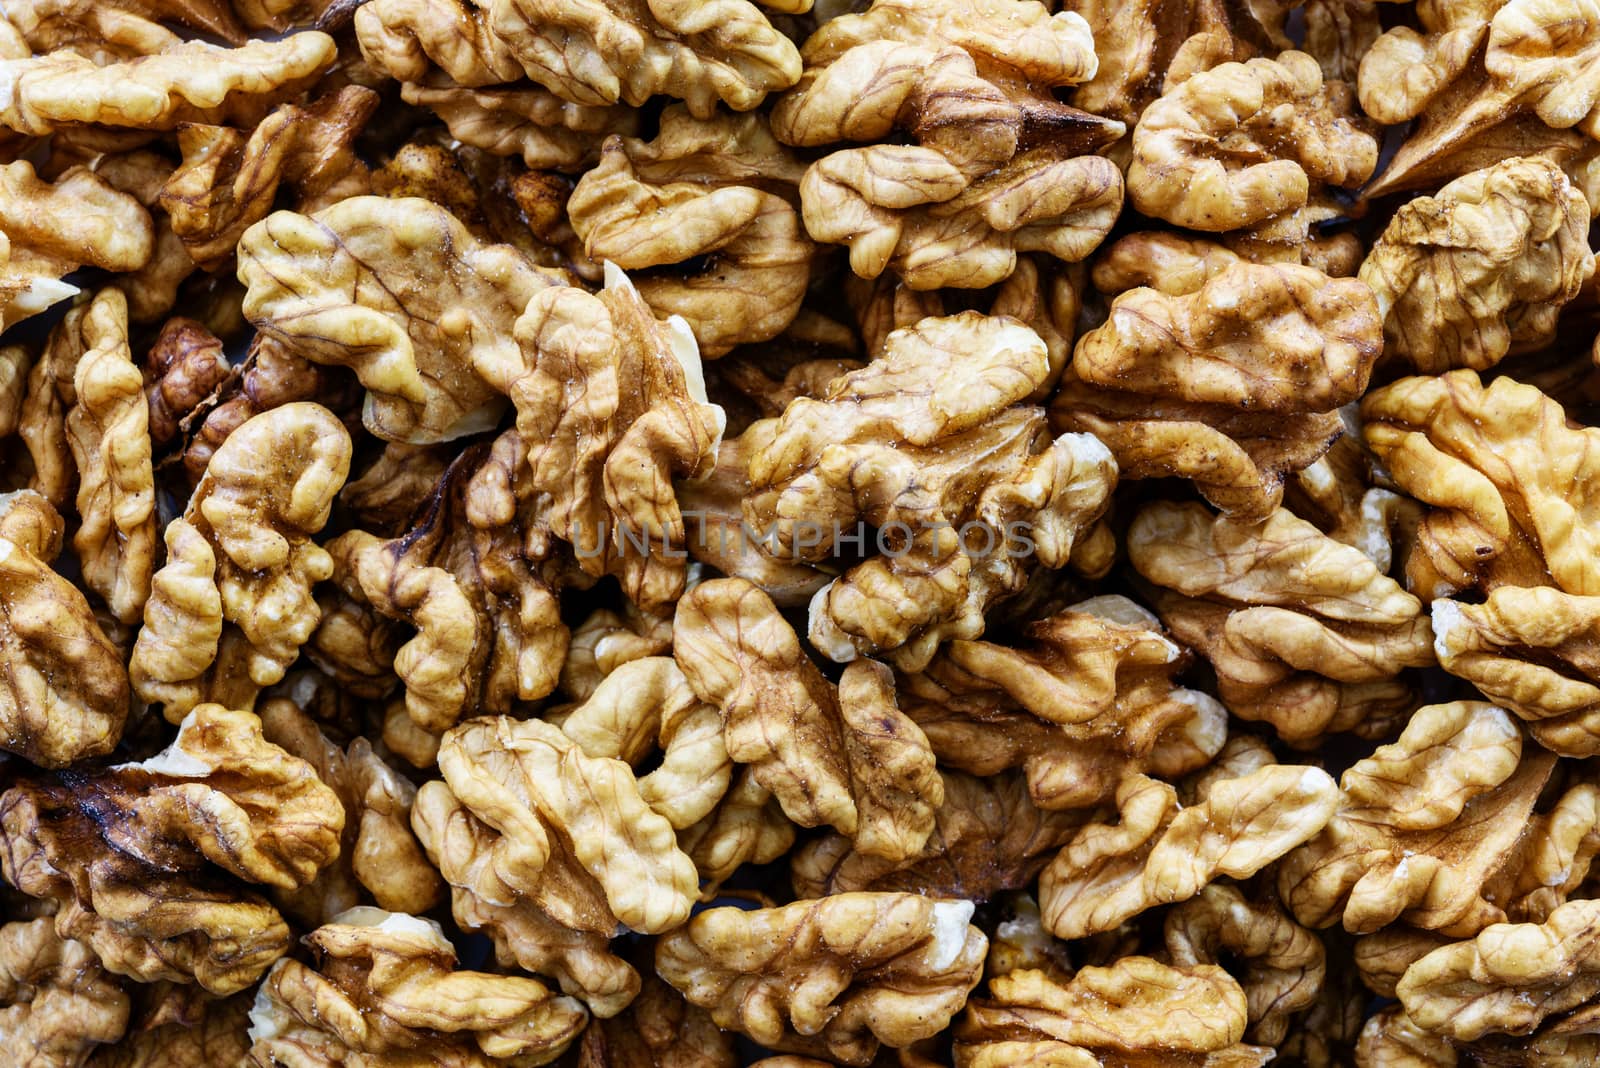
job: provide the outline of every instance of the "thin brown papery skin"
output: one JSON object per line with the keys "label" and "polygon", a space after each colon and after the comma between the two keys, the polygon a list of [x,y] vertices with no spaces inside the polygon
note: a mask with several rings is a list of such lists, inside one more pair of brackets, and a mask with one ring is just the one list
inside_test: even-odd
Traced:
{"label": "thin brown papery skin", "polygon": [[0,52],[0,1068],[828,1068],[1572,1068],[1600,1064],[1600,300],[1591,231],[1600,209],[1600,0],[2,0]]}

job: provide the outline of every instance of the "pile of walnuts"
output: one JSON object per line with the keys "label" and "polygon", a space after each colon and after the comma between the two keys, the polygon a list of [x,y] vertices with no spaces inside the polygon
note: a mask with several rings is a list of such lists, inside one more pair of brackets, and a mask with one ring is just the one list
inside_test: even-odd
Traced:
{"label": "pile of walnuts", "polygon": [[1589,229],[1600,204],[1600,0],[5,0],[0,21],[0,608],[0,1068],[1252,1068],[1574,1068],[1600,1063],[1600,308]]}

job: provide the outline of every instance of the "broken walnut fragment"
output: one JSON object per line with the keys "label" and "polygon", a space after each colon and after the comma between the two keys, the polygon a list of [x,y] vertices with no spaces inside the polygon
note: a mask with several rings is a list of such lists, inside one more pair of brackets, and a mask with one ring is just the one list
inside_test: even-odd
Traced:
{"label": "broken walnut fragment", "polygon": [[770,1048],[819,1053],[848,1065],[868,1066],[882,1045],[901,1048],[943,1031],[981,977],[988,939],[968,922],[974,909],[970,902],[932,899],[907,893],[847,893],[781,907],[747,911],[731,907],[706,910],[656,943],[656,971],[692,1004],[708,1009],[719,1026],[737,1031]]}
{"label": "broken walnut fragment", "polygon": [[52,917],[6,923],[0,930],[0,1025],[8,1058],[20,1068],[80,1068],[95,1047],[121,1039],[129,1017],[129,998],[116,981],[106,973],[88,945],[57,935]]}

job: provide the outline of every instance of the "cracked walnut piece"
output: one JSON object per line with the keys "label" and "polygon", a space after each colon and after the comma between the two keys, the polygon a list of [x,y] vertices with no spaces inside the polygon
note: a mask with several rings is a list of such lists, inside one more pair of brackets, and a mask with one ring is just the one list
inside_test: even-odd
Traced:
{"label": "cracked walnut piece", "polygon": [[721,711],[728,757],[750,767],[754,781],[772,792],[789,818],[802,826],[830,825],[851,839],[859,851],[899,862],[919,853],[935,825],[935,813],[944,800],[943,784],[925,734],[897,708],[893,676],[886,666],[862,659],[847,666],[836,688],[821,675],[770,598],[745,579],[704,581],[683,597],[673,621],[674,654],[696,696]]}
{"label": "cracked walnut piece", "polygon": [[205,703],[188,714],[169,748],[144,763],[25,779],[0,796],[0,865],[7,881],[25,893],[56,904],[55,925],[60,936],[85,942],[111,971],[145,982],[197,983],[211,993],[230,994],[250,986],[289,946],[289,930],[279,914],[261,897],[238,881],[291,890],[309,884],[338,854],[344,814],[335,794],[319,780],[311,766],[265,741],[255,716]]}
{"label": "cracked walnut piece", "polygon": [[1034,567],[1058,568],[1070,563],[1073,547],[1106,509],[1117,467],[1101,442],[1086,434],[1049,435],[1043,410],[1025,402],[1049,376],[1048,349],[1035,333],[1014,319],[969,313],[929,319],[889,335],[882,355],[867,366],[831,380],[822,398],[792,400],[781,418],[756,425],[748,464],[752,491],[744,500],[745,519],[771,541],[768,551],[796,560],[825,561],[858,523],[874,529],[884,549],[821,589],[811,601],[808,629],[812,645],[836,663],[879,652],[901,670],[920,670],[946,638],[979,638],[985,626],[984,613],[1002,596],[1019,591]]}
{"label": "cracked walnut piece", "polygon": [[[1124,125],[1058,103],[1051,90],[1093,77],[1096,63],[1088,25],[1070,11],[1051,16],[1042,3],[1001,0],[877,0],[868,11],[828,21],[805,45],[806,74],[773,110],[774,131],[781,141],[810,148],[845,141],[884,143],[833,152],[809,167],[800,189],[805,224],[814,240],[849,245],[851,269],[862,278],[874,278],[891,268],[915,289],[980,288],[1000,282],[1014,270],[1019,252],[1045,252],[1067,261],[1082,260],[1102,241],[1122,206],[1123,182],[1115,163],[1091,153],[1123,135]],[[908,132],[917,145],[893,143],[896,130]]]}
{"label": "cracked walnut piece", "polygon": [[731,907],[706,910],[656,943],[656,972],[694,1004],[708,1009],[719,1026],[739,1031],[766,1047],[823,1054],[847,1065],[869,1065],[882,1043],[896,1049],[935,1035],[947,1025],[981,977],[988,939],[970,924],[973,904],[898,893],[849,893],[750,912]]}
{"label": "cracked walnut piece", "polygon": [[99,1045],[121,1039],[129,1016],[129,999],[116,982],[106,974],[88,945],[59,936],[50,917],[24,922],[12,922],[0,927],[0,1005],[0,1035],[9,1063],[16,1068],[80,1068],[91,1051]]}
{"label": "cracked walnut piece", "polygon": [[1560,308],[1577,297],[1593,276],[1596,262],[1587,242],[1590,214],[1587,201],[1554,163],[1542,158],[1513,158],[1456,179],[1433,196],[1416,197],[1400,207],[1362,265],[1359,278],[1373,289],[1384,321],[1385,357],[1425,373],[1441,373],[1461,366],[1484,371],[1511,353],[1542,348],[1554,340]]}
{"label": "cracked walnut piece", "polygon": [[1217,694],[1236,716],[1269,723],[1291,744],[1310,745],[1327,732],[1351,731],[1381,735],[1414,704],[1414,689],[1400,671],[1434,663],[1433,633],[1420,601],[1383,573],[1360,549],[1339,542],[1282,508],[1258,525],[1210,514],[1202,505],[1155,502],[1142,509],[1128,532],[1127,546],[1131,563],[1141,577],[1161,588],[1153,601],[1157,612],[1177,637],[1199,649],[1217,671]]}
{"label": "cracked walnut piece", "polygon": [[1281,502],[1284,477],[1317,461],[1344,429],[1336,409],[1361,397],[1382,347],[1382,315],[1367,285],[1355,279],[1332,279],[1315,268],[1294,264],[1255,264],[1239,261],[1190,278],[1194,288],[1177,293],[1178,278],[1166,279],[1163,289],[1135,288],[1116,296],[1107,323],[1081,337],[1051,410],[1053,427],[1095,433],[1112,449],[1124,478],[1182,477],[1193,481],[1207,501],[1241,520],[1263,519]]}
{"label": "cracked walnut piece", "polygon": [[309,1068],[315,1066],[358,1068],[418,1068],[447,1064],[457,1068],[535,1067],[553,1062],[578,1036],[588,1016],[576,1001],[553,994],[535,979],[458,970],[455,950],[433,921],[371,908],[358,908],[307,935],[313,964],[284,959],[265,978],[250,1014],[253,1063],[261,1068]]}
{"label": "cracked walnut piece", "polygon": [[120,740],[129,705],[129,685],[120,652],[106,636],[82,592],[49,566],[61,549],[64,521],[43,497],[29,490],[0,495],[0,664],[5,682],[0,688],[0,747],[43,767],[64,767],[80,760],[109,753]]}
{"label": "cracked walnut piece", "polygon": [[807,289],[814,249],[801,226],[792,191],[804,167],[773,138],[762,115],[718,115],[709,120],[695,120],[679,105],[663,112],[657,136],[650,141],[614,136],[606,139],[598,163],[579,180],[566,206],[572,225],[591,260],[610,262],[629,272],[676,266],[678,270],[646,274],[633,282],[646,303],[660,316],[679,315],[691,326],[703,356],[715,359],[738,345],[770,340],[791,325]]}
{"label": "cracked walnut piece", "polygon": [[332,576],[332,558],[310,538],[322,528],[348,472],[352,443],[342,424],[322,406],[301,402],[274,409],[248,420],[217,450],[183,514],[166,526],[167,563],[157,574],[128,670],[136,693],[147,702],[162,705],[168,721],[176,722],[202,701],[213,700],[243,709],[251,708],[260,689],[280,680],[314,630],[321,615],[312,596],[313,585]]}

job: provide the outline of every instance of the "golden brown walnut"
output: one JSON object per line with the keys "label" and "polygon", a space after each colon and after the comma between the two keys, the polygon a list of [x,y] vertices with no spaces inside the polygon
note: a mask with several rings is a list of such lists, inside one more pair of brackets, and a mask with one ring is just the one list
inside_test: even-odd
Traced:
{"label": "golden brown walnut", "polygon": [[1291,1013],[1309,1007],[1321,992],[1327,959],[1322,942],[1315,934],[1300,926],[1271,898],[1252,903],[1236,886],[1214,882],[1195,897],[1168,912],[1163,930],[1170,963],[1178,967],[1224,963],[1225,956],[1232,961],[1247,998],[1250,1041],[1272,1047],[1280,1045],[1289,1027]]}
{"label": "golden brown walnut", "polygon": [[161,186],[172,173],[174,166],[164,155],[150,148],[138,147],[127,151],[103,154],[92,161],[93,170],[114,188],[133,196],[143,207],[154,214],[154,241],[148,261],[138,270],[115,279],[110,283],[127,295],[129,320],[139,324],[154,323],[164,318],[178,302],[182,285],[198,269],[174,231],[170,220],[156,211]]}
{"label": "golden brown walnut", "polygon": [[726,417],[719,406],[708,403],[697,347],[684,321],[676,317],[661,323],[620,269],[607,264],[605,289],[596,297],[574,287],[552,287],[534,295],[516,323],[512,346],[473,354],[484,380],[513,400],[522,450],[484,496],[475,524],[505,523],[520,506],[534,505],[530,525],[571,545],[579,568],[593,578],[615,574],[629,598],[647,611],[660,611],[683,594],[687,569],[686,532],[672,482],[710,475]]}
{"label": "golden brown walnut", "polygon": [[324,525],[349,466],[352,442],[340,422],[320,405],[296,402],[259,415],[243,425],[218,449],[182,515],[166,527],[167,563],[157,574],[128,669],[136,693],[146,702],[162,705],[168,721],[177,722],[200,702],[211,700],[249,709],[260,689],[281,679],[317,626],[319,615],[311,588],[334,573],[332,557],[311,539]]}
{"label": "golden brown walnut", "polygon": [[1321,769],[1296,765],[1269,765],[1244,775],[1219,779],[1197,803],[1183,808],[1172,786],[1145,776],[1129,776],[1117,790],[1115,809],[1118,821],[1087,824],[1057,855],[1040,876],[1039,901],[1047,930],[1068,940],[1110,930],[1155,905],[1186,901],[1218,877],[1246,878],[1319,833],[1335,811],[1339,796],[1335,782]]}
{"label": "golden brown walnut", "polygon": [[768,1048],[820,1053],[848,1065],[870,1065],[881,1043],[897,1049],[943,1031],[981,977],[988,939],[969,922],[972,903],[897,893],[849,893],[767,909],[716,908],[699,913],[686,925],[657,941],[656,972],[695,1005],[708,1009],[719,1026],[741,1032]]}
{"label": "golden brown walnut", "polygon": [[[806,605],[831,578],[828,573],[810,565],[767,552],[761,535],[745,522],[742,500],[751,493],[748,471],[751,448],[763,440],[761,431],[722,439],[717,448],[715,470],[705,479],[679,482],[676,497],[684,520],[687,542],[685,549],[691,559],[730,577],[749,580],[784,608]],[[856,369],[853,365],[839,371]]]}
{"label": "golden brown walnut", "polygon": [[1210,695],[1176,685],[1173,679],[1190,665],[1192,657],[1166,635],[1155,616],[1125,597],[1108,595],[1078,602],[1021,628],[1023,641],[1012,647],[990,642],[950,641],[922,674],[901,678],[903,709],[926,733],[942,764],[985,777],[1006,768],[1021,767],[1033,804],[1048,810],[1075,810],[1108,801],[1125,776],[1147,772],[1171,779],[1196,770],[1217,755],[1227,735],[1227,711]]}
{"label": "golden brown walnut", "polygon": [[992,979],[1025,970],[1040,970],[1059,980],[1069,980],[1074,970],[1070,959],[1068,945],[1045,931],[1037,903],[1029,893],[1018,891],[1006,895],[1002,900],[1002,914],[1006,918],[997,923],[990,944],[985,967],[986,977]]}
{"label": "golden brown walnut", "polygon": [[658,135],[650,141],[618,136],[606,138],[598,163],[579,180],[566,208],[589,258],[610,262],[627,271],[674,268],[641,277],[634,284],[657,315],[681,315],[694,333],[703,356],[715,358],[742,344],[766,341],[781,333],[794,320],[807,289],[814,250],[801,225],[792,192],[805,167],[774,139],[761,115],[720,115],[697,121],[679,104],[662,113]]}
{"label": "golden brown walnut", "polygon": [[555,975],[567,991],[585,998],[598,1015],[614,1015],[638,990],[638,978],[624,965],[606,961],[605,942],[623,927],[646,934],[674,929],[687,918],[699,885],[694,863],[678,848],[672,823],[651,809],[631,768],[621,760],[587,755],[581,745],[551,723],[498,718],[472,720],[445,734],[438,758],[445,786],[430,785],[418,794],[412,825],[453,889],[458,921],[471,928],[485,927],[497,943],[497,953],[529,970]]}
{"label": "golden brown walnut", "polygon": [[1560,404],[1533,387],[1502,376],[1485,386],[1475,371],[1463,369],[1432,377],[1407,378],[1368,394],[1361,406],[1365,439],[1399,488],[1429,507],[1406,562],[1407,586],[1430,601],[1472,588],[1551,586],[1578,596],[1600,595],[1600,573],[1593,566],[1600,528],[1588,501],[1576,488],[1587,484],[1589,469],[1600,455],[1600,430],[1570,425]]}
{"label": "golden brown walnut", "polygon": [[728,791],[734,769],[725,745],[722,713],[696,696],[683,673],[671,657],[653,656],[625,663],[606,676],[583,703],[560,713],[560,728],[591,758],[616,758],[636,767],[649,759],[656,767],[638,778],[639,793],[647,805],[679,831],[706,819]]}
{"label": "golden brown walnut", "polygon": [[1340,922],[1351,933],[1370,933],[1399,919],[1419,929],[1461,936],[1505,918],[1500,905],[1485,898],[1485,885],[1512,852],[1555,761],[1545,753],[1524,753],[1517,723],[1503,710],[1483,702],[1461,701],[1418,709],[1398,739],[1344,772],[1338,811],[1322,832],[1279,864],[1277,883],[1281,899],[1301,923],[1318,928]]}
{"label": "golden brown walnut", "polygon": [[558,996],[534,979],[458,969],[456,951],[433,921],[371,908],[352,910],[307,936],[313,963],[281,960],[266,977],[251,1012],[251,1058],[259,1068],[365,1067],[408,1068],[446,1064],[463,1068],[493,1068],[498,1065],[538,1066],[553,1062],[577,1038],[588,1018],[581,1005],[569,998]]}
{"label": "golden brown walnut", "polygon": [[932,831],[945,794],[926,735],[897,708],[893,673],[873,660],[858,660],[846,668],[836,689],[806,656],[794,632],[765,593],[743,579],[719,579],[699,584],[680,600],[674,622],[674,654],[696,696],[719,710],[724,726],[727,755],[735,762],[752,766],[754,781],[772,792],[789,818],[802,826],[829,825],[851,839],[860,851],[897,862],[919,854]]}
{"label": "golden brown walnut", "polygon": [[248,1014],[252,998],[246,993],[226,999],[205,1001],[194,1010],[170,1014],[160,1012],[142,1026],[131,1028],[128,1036],[114,1045],[100,1047],[87,1062],[86,1068],[249,1068]]}
{"label": "golden brown walnut", "polygon": [[306,213],[346,197],[368,193],[368,171],[354,151],[354,142],[379,104],[379,95],[370,89],[351,84],[303,106],[292,103],[281,105],[262,120],[248,135],[226,126],[185,125],[178,136],[183,162],[161,189],[160,206],[168,213],[173,229],[194,261],[210,271],[225,267],[245,230],[271,212],[282,186],[294,192],[296,209]]}
{"label": "golden brown walnut", "polygon": [[1543,922],[1554,909],[1572,897],[1580,897],[1600,847],[1600,788],[1578,776],[1569,787],[1554,798],[1548,786],[1544,796],[1551,802],[1536,809],[1517,844],[1491,882],[1485,896],[1502,904],[1510,922]]}
{"label": "golden brown walnut", "polygon": [[[980,288],[999,282],[1013,272],[1019,252],[1043,252],[1068,261],[1082,260],[1103,240],[1122,205],[1122,173],[1108,160],[1089,153],[1123,135],[1124,124],[1062,105],[1051,91],[1092,78],[1097,66],[1088,25],[1070,11],[1052,16],[1040,2],[877,0],[867,12],[831,19],[804,45],[805,74],[773,110],[773,131],[786,143],[812,148],[845,141],[885,143],[834,152],[809,167],[800,189],[805,226],[816,241],[849,245],[852,271],[872,279],[891,268],[915,289]],[[907,133],[917,144],[894,143],[899,132]]]}
{"label": "golden brown walnut", "polygon": [[637,128],[638,111],[623,106],[591,107],[571,103],[542,88],[525,85],[477,89],[448,84],[418,84],[406,82],[400,91],[405,102],[426,108],[446,124],[453,139],[500,157],[520,158],[527,167],[542,170],[576,171],[593,165],[599,157],[599,143],[609,134],[631,135]]}
{"label": "golden brown walnut", "polygon": [[239,277],[249,288],[244,313],[263,333],[317,363],[351,367],[369,392],[362,417],[367,429],[382,439],[420,444],[452,439],[492,428],[504,410],[504,400],[476,369],[484,362],[519,361],[511,327],[533,295],[555,281],[511,246],[482,244],[444,209],[420,199],[356,196],[309,215],[278,211],[250,227],[239,242]]}
{"label": "golden brown walnut", "polygon": [[1541,158],[1509,159],[1454,180],[1432,197],[1416,197],[1401,206],[1362,265],[1360,279],[1372,288],[1384,319],[1385,355],[1423,373],[1441,373],[1461,366],[1484,371],[1511,353],[1542,348],[1554,339],[1560,307],[1574,299],[1594,275],[1594,256],[1588,247],[1589,207],[1556,164]]}
{"label": "golden brown walnut", "polygon": [[10,325],[36,314],[79,291],[75,286],[60,279],[83,265],[115,271],[136,271],[149,262],[154,252],[155,231],[149,214],[135,198],[117,190],[88,168],[75,167],[48,183],[40,178],[27,160],[18,160],[0,168],[0,325]]}
{"label": "golden brown walnut", "polygon": [[145,389],[149,408],[148,423],[152,445],[160,448],[176,439],[189,416],[227,380],[230,370],[222,341],[202,324],[194,319],[176,316],[165,323],[146,356],[144,367]]}
{"label": "golden brown walnut", "polygon": [[700,902],[710,901],[717,897],[722,884],[746,864],[758,865],[770,863],[788,853],[796,838],[796,826],[788,820],[776,797],[756,780],[754,767],[747,766],[736,771],[732,785],[712,813],[698,823],[678,833],[679,848],[689,855],[699,872],[701,881]]}
{"label": "golden brown walnut", "polygon": [[1040,970],[1023,970],[991,979],[988,998],[973,1002],[956,1027],[956,1064],[964,1068],[1008,1068],[1023,1065],[1093,1068],[1098,1065],[1190,1067],[1261,1066],[1274,1051],[1241,1045],[1247,1022],[1247,996],[1228,973],[1212,964],[1170,966],[1144,956],[1125,956],[1110,967],[1084,967],[1068,982]]}
{"label": "golden brown walnut", "polygon": [[732,1035],[719,1029],[705,1009],[687,1003],[674,989],[652,974],[645,981],[639,995],[622,1015],[593,1023],[584,1031],[577,1068],[735,1068],[738,1062]]}
{"label": "golden brown walnut", "polygon": [[1490,1033],[1528,1034],[1550,1016],[1584,1005],[1600,993],[1600,977],[1596,973],[1596,936],[1600,929],[1600,901],[1574,901],[1555,909],[1544,924],[1495,924],[1481,931],[1475,938],[1436,949],[1409,966],[1396,990],[1407,1015],[1420,1027],[1458,1041],[1472,1041]]}
{"label": "golden brown walnut", "polygon": [[17,432],[21,420],[23,405],[27,395],[29,375],[35,360],[35,353],[30,345],[12,344],[0,347],[0,439],[9,438]]}
{"label": "golden brown walnut", "polygon": [[1369,192],[1372,196],[1429,187],[1509,157],[1543,155],[1566,167],[1590,152],[1591,143],[1582,135],[1595,133],[1597,100],[1592,69],[1596,57],[1595,10],[1591,0],[1472,0],[1456,3],[1425,2],[1416,9],[1420,30],[1400,25],[1381,35],[1360,63],[1359,92],[1362,108],[1381,123],[1412,123],[1411,131]]}
{"label": "golden brown walnut", "polygon": [[1084,814],[1044,810],[1034,805],[1022,776],[1007,772],[981,777],[948,771],[942,772],[945,802],[935,811],[935,828],[919,853],[899,861],[865,854],[846,837],[836,833],[806,843],[792,855],[790,875],[797,897],[813,898],[861,890],[912,892],[984,902],[1002,892],[1028,885],[1056,851],[1069,840],[1085,820]]}
{"label": "golden brown walnut", "polygon": [[556,687],[567,644],[567,630],[561,620],[556,593],[537,562],[522,554],[524,533],[515,523],[485,530],[471,525],[472,480],[488,452],[480,445],[461,454],[435,486],[425,506],[401,535],[385,541],[363,531],[350,531],[329,542],[333,578],[355,606],[367,606],[378,615],[415,629],[417,634],[395,651],[391,666],[406,687],[405,708],[414,726],[436,737],[468,714],[509,712],[515,701],[543,698]]}
{"label": "golden brown walnut", "polygon": [[386,442],[376,457],[360,476],[351,479],[340,493],[340,502],[351,510],[357,526],[362,529],[391,534],[408,529],[410,520],[425,508],[435,488],[458,452],[449,444],[421,445]]}
{"label": "golden brown walnut", "polygon": [[0,1039],[4,1040],[8,1062],[18,1068],[79,1068],[98,1044],[115,1042],[122,1037],[129,1016],[129,999],[114,980],[106,974],[88,945],[59,936],[50,917],[24,922],[12,922],[0,927],[0,1004]]}
{"label": "golden brown walnut", "polygon": [[1290,743],[1308,746],[1325,733],[1347,731],[1380,736],[1414,704],[1414,687],[1400,672],[1434,663],[1433,633],[1420,601],[1383,573],[1360,549],[1341,543],[1283,508],[1262,523],[1252,524],[1213,514],[1201,505],[1158,502],[1143,508],[1128,531],[1127,550],[1134,569],[1161,590],[1154,599],[1155,610],[1178,638],[1200,650],[1218,674],[1218,694],[1234,715],[1270,723]]}
{"label": "golden brown walnut", "polygon": [[516,81],[524,76],[524,69],[506,42],[490,28],[489,10],[463,0],[370,0],[355,11],[352,25],[364,59],[374,69],[409,84],[435,80],[440,72],[454,85],[472,88]]}
{"label": "golden brown walnut", "polygon": [[1137,287],[1115,297],[1107,323],[1081,337],[1051,412],[1054,427],[1094,433],[1109,445],[1125,478],[1183,477],[1193,481],[1206,500],[1241,520],[1263,520],[1281,501],[1284,475],[1308,466],[1326,451],[1343,428],[1335,410],[1361,396],[1382,347],[1382,315],[1367,285],[1354,279],[1332,279],[1315,268],[1292,264],[1257,265],[1242,261],[1187,276],[1197,287],[1184,293]]}
{"label": "golden brown walnut", "polygon": [[1420,930],[1396,923],[1356,940],[1352,950],[1353,962],[1359,970],[1361,982],[1380,997],[1394,997],[1396,985],[1410,965],[1433,950],[1455,941],[1451,937],[1431,931]]}
{"label": "golden brown walnut", "polygon": [[418,914],[427,913],[442,900],[443,886],[410,828],[410,813],[417,789],[380,758],[366,738],[356,738],[342,751],[325,737],[314,721],[291,701],[280,698],[264,701],[260,713],[265,739],[314,767],[319,779],[337,794],[345,814],[339,859],[308,886],[294,892],[275,895],[277,903],[310,928],[332,921],[335,916],[362,903],[362,891],[385,910]]}
{"label": "golden brown walnut", "polygon": [[1340,82],[1325,83],[1317,61],[1305,53],[1287,50],[1276,58],[1223,63],[1170,88],[1145,110],[1134,131],[1127,180],[1129,198],[1139,211],[1179,226],[1210,232],[1283,230],[1290,239],[1304,239],[1308,217],[1328,187],[1354,188],[1364,183],[1376,167],[1379,143],[1357,115],[1349,88]]}
{"label": "golden brown walnut", "polygon": [[0,861],[7,881],[28,895],[57,903],[55,926],[60,936],[85,942],[111,971],[145,982],[197,983],[211,993],[230,994],[251,985],[289,946],[289,930],[274,908],[237,880],[285,889],[304,886],[337,857],[344,815],[335,793],[321,783],[311,766],[265,741],[255,716],[204,703],[187,715],[170,747],[148,761],[95,771],[24,780],[0,796]]}
{"label": "golden brown walnut", "polygon": [[78,350],[72,372],[75,403],[65,412],[65,437],[78,473],[77,508],[80,522],[72,540],[86,587],[103,600],[112,616],[124,624],[138,621],[151,590],[157,527],[148,407],[141,373],[134,364],[128,342],[127,301],[120,291],[108,288],[70,312],[58,328],[70,337],[66,344]]}
{"label": "golden brown walnut", "polygon": [[627,601],[620,610],[598,609],[573,629],[568,652],[561,669],[561,691],[576,701],[587,700],[603,680],[625,664],[645,658],[670,653],[672,645],[672,622],[670,618],[650,615]]}
{"label": "golden brown walnut", "polygon": [[138,10],[138,3],[97,4],[84,0],[20,0],[7,6],[6,19],[34,55],[69,49],[101,64],[151,54],[180,43],[181,37],[154,21],[159,12]]}
{"label": "golden brown walnut", "polygon": [[1355,1051],[1356,1063],[1364,1068],[1455,1068],[1459,1063],[1459,1051],[1443,1037],[1420,1028],[1406,1014],[1403,1007],[1397,1004],[1386,1007],[1370,1017],[1362,1028],[1360,1038]]}
{"label": "golden brown walnut", "polygon": [[382,616],[368,604],[344,594],[343,589],[325,590],[317,596],[320,618],[316,630],[303,649],[306,656],[325,675],[353,697],[375,700],[387,697],[402,684],[393,666],[403,635],[398,624]]}
{"label": "golden brown walnut", "polygon": [[198,41],[175,43],[154,54],[102,65],[70,49],[24,59],[0,60],[0,125],[27,135],[45,135],[60,126],[83,123],[138,130],[174,130],[183,122],[224,123],[255,120],[264,109],[301,91],[330,66],[337,52],[334,40],[325,34],[304,31],[274,41],[254,40],[233,49]]}
{"label": "golden brown walnut", "polygon": [[1087,434],[1049,436],[1042,409],[1025,403],[1049,374],[1048,351],[1036,334],[1015,320],[966,313],[923,321],[889,336],[884,354],[866,367],[834,379],[821,399],[797,398],[779,419],[758,426],[748,466],[752,492],[744,501],[745,517],[772,552],[790,560],[823,561],[847,543],[863,549],[870,529],[880,551],[819,591],[811,602],[808,635],[815,648],[838,663],[879,652],[904,671],[920,670],[944,639],[980,637],[986,612],[1000,597],[1020,590],[1033,567],[1065,567],[1079,538],[1103,513],[1115,480],[1116,466],[1102,443]]}
{"label": "golden brown walnut", "polygon": [[82,759],[110,753],[120,739],[129,707],[129,687],[120,652],[103,632],[82,592],[50,567],[62,547],[63,520],[43,497],[29,490],[0,495],[0,638],[0,660],[6,685],[0,688],[0,747],[43,767],[63,767]]}
{"label": "golden brown walnut", "polygon": [[1531,734],[1540,744],[1561,756],[1586,757],[1600,753],[1600,662],[1594,655],[1595,636],[1600,632],[1600,597],[1575,596],[1549,586],[1501,586],[1492,590],[1482,604],[1472,604],[1449,599],[1435,599],[1431,607],[1439,665],[1526,720]]}

